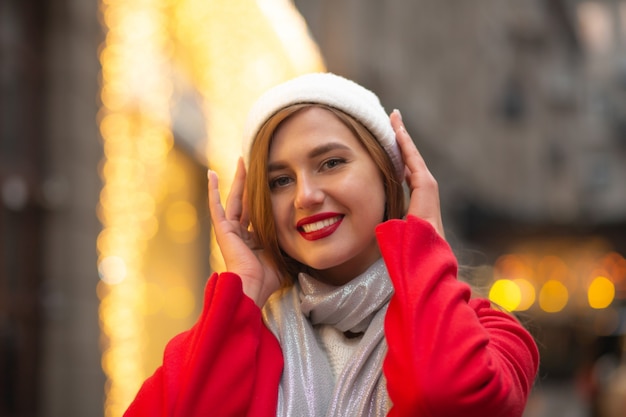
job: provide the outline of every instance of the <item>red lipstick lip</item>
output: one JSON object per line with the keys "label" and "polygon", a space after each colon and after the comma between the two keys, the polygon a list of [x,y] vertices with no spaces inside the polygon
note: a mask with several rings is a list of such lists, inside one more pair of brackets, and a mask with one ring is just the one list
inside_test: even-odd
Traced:
{"label": "red lipstick lip", "polygon": [[[326,213],[321,213],[304,218],[297,222],[297,229],[303,238],[307,240],[312,241],[324,238],[332,234],[340,225],[343,219],[343,215],[339,213],[332,213],[328,212]],[[309,224],[322,221],[328,219],[336,218],[339,217],[337,221],[329,226],[323,227],[321,229],[310,232],[305,232],[303,226]]]}
{"label": "red lipstick lip", "polygon": [[312,223],[332,218],[339,216],[343,216],[339,213],[330,212],[326,212],[324,213],[320,213],[301,219],[297,222],[296,227],[299,229],[301,229],[303,225]]}

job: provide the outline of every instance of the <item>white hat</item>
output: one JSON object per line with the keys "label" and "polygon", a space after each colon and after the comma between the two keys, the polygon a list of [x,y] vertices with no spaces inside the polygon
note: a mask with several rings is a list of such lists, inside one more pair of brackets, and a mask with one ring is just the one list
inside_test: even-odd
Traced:
{"label": "white hat", "polygon": [[352,81],[340,76],[330,73],[309,73],[295,78],[278,85],[265,92],[254,104],[248,114],[247,120],[244,126],[243,149],[244,158],[249,162],[249,150],[259,130],[267,120],[280,110],[294,104],[305,103],[323,104],[340,110],[353,117],[365,126],[380,143],[391,159],[399,179],[403,178],[404,166],[401,155],[389,117],[376,95],[371,91]]}

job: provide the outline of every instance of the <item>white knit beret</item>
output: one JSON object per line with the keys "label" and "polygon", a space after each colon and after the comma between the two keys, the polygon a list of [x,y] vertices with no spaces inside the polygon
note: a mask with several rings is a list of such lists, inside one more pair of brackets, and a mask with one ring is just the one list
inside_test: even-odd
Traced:
{"label": "white knit beret", "polygon": [[306,103],[327,105],[340,110],[352,116],[366,127],[380,143],[391,159],[395,167],[397,178],[403,178],[404,166],[401,155],[389,117],[376,95],[371,91],[352,81],[340,76],[330,73],[308,73],[279,84],[265,92],[253,105],[249,113],[244,127],[243,146],[243,156],[248,164],[250,148],[258,132],[265,122],[280,110],[294,104]]}

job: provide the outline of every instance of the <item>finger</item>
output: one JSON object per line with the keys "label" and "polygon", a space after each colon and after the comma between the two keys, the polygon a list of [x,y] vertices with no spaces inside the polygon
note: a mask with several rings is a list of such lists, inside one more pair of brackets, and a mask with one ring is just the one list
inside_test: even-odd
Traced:
{"label": "finger", "polygon": [[244,228],[244,230],[247,230],[250,222],[249,211],[248,199],[248,195],[246,183],[247,173],[243,159],[240,156],[239,163],[241,164],[244,174],[244,184],[242,200],[242,206],[240,222]]}
{"label": "finger", "polygon": [[245,184],[246,173],[242,158],[239,158],[236,170],[231,188],[227,198],[225,211],[227,219],[240,221],[242,216],[243,204],[243,195]]}
{"label": "finger", "polygon": [[402,156],[404,163],[411,173],[428,170],[424,160],[407,131],[402,119],[400,112],[398,110],[394,110],[390,116],[390,120],[395,133],[396,133],[396,137]]}
{"label": "finger", "polygon": [[411,186],[411,172],[409,168],[405,166],[404,173],[404,177],[406,181],[410,188]]}
{"label": "finger", "polygon": [[431,223],[441,236],[445,236],[442,224],[439,198],[438,185],[434,177],[428,169],[424,160],[407,131],[402,121],[399,111],[394,110],[390,116],[391,123],[396,133],[396,137],[400,148],[405,166],[405,178],[409,187],[411,192],[408,213],[424,219]]}
{"label": "finger", "polygon": [[218,181],[218,177],[215,171],[210,170],[207,172],[208,184],[208,199],[209,211],[213,225],[217,224],[225,219],[225,213],[221,202]]}
{"label": "finger", "polygon": [[407,182],[412,189],[423,186],[427,183],[435,182],[434,178],[430,172],[421,154],[405,128],[399,111],[395,109],[389,117],[396,133],[396,137],[400,148],[405,166],[405,175]]}

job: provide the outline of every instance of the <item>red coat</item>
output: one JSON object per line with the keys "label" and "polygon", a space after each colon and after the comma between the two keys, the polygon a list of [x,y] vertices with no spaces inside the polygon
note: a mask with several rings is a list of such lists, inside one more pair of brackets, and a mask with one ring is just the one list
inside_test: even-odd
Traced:
{"label": "red coat", "polygon": [[[470,298],[470,287],[456,279],[456,261],[448,244],[423,220],[410,216],[405,220],[392,220],[378,226],[375,232],[395,290],[386,315],[385,328],[388,350],[383,369],[387,382],[387,389],[393,406],[388,416],[408,416],[521,417],[537,371],[539,357],[533,338],[511,315],[492,309],[488,300]],[[283,364],[281,349],[276,339],[263,323],[260,309],[243,292],[240,278],[231,272],[211,276],[206,286],[204,308],[195,327],[171,339],[165,350],[163,364],[143,385],[124,417],[276,416],[278,386]]]}

